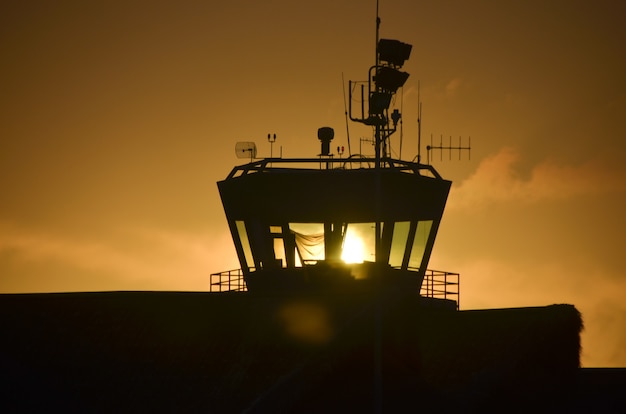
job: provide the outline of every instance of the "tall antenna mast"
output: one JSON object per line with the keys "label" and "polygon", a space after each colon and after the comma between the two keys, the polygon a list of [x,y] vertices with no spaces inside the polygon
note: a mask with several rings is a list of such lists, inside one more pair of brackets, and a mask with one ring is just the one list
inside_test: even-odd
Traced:
{"label": "tall antenna mast", "polygon": [[[379,16],[379,1],[377,0],[376,5],[376,28],[375,33],[376,41],[374,50],[375,52],[375,68],[374,72],[375,76],[378,76],[379,70],[379,55],[378,51],[379,35],[380,24],[381,20]],[[376,123],[375,128],[375,168],[380,168],[381,164],[381,127],[380,123]],[[380,92],[380,87],[376,84],[375,92]]]}
{"label": "tall antenna mast", "polygon": [[[380,304],[380,300],[376,303],[375,326],[375,346],[374,367],[375,371],[374,380],[374,398],[375,402],[374,413],[382,413],[383,397],[382,358],[382,340],[381,336],[382,328],[382,322]],[[375,209],[375,261],[378,262],[382,259],[382,227],[380,218],[381,204],[380,200],[382,191],[381,190],[380,170],[381,164],[381,126],[378,121],[375,126],[375,168],[377,173],[375,195],[376,202]],[[381,89],[377,81],[379,73],[379,30],[380,26],[379,7],[379,0],[376,0],[376,25],[375,62],[375,68],[374,72],[376,79],[375,93],[379,93]],[[371,92],[368,97],[370,110],[371,112]]]}
{"label": "tall antenna mast", "polygon": [[[376,42],[375,55],[375,64],[369,68],[367,81],[353,82],[360,85],[360,106],[361,112],[360,116],[355,116],[352,109],[352,99],[353,93],[352,80],[349,84],[349,116],[352,121],[359,122],[374,128],[375,162],[374,168],[379,169],[383,167],[383,161],[388,155],[388,138],[398,130],[397,125],[401,118],[401,113],[396,109],[390,112],[389,107],[398,89],[402,87],[410,74],[399,70],[409,57],[412,46],[397,40],[387,39],[380,39],[380,29],[379,4],[377,0],[376,5],[376,23],[375,38]],[[367,110],[364,108],[367,102]]]}
{"label": "tall antenna mast", "polygon": [[380,22],[381,22],[379,15],[379,1],[377,0],[376,5],[376,18],[375,45],[374,52],[375,50],[375,66],[378,67],[379,63],[378,49],[379,35]]}

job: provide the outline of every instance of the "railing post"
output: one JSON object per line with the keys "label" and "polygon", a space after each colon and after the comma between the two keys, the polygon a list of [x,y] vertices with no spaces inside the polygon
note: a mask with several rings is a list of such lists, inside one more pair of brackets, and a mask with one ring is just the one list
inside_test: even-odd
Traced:
{"label": "railing post", "polygon": [[456,310],[457,310],[461,309],[461,275],[457,273],[456,278]]}

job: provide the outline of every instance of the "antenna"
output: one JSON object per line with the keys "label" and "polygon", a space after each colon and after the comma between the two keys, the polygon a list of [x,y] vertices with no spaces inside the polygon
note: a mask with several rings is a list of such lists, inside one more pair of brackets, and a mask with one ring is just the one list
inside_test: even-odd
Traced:
{"label": "antenna", "polygon": [[346,124],[347,139],[348,147],[348,153],[350,157],[352,155],[351,151],[350,140],[349,126],[348,117],[348,111],[346,101],[345,84],[344,75],[342,71],[342,87],[344,103],[345,118]]}
{"label": "antenna", "polygon": [[[390,114],[389,107],[398,89],[402,87],[410,74],[400,71],[405,61],[409,58],[412,46],[397,40],[389,39],[381,39],[379,35],[381,19],[378,14],[379,2],[376,1],[376,25],[375,36],[376,44],[374,65],[370,67],[367,80],[354,82],[355,86],[360,85],[360,100],[361,112],[360,117],[354,115],[352,111],[353,92],[352,81],[349,82],[349,116],[352,121],[359,122],[374,128],[375,146],[375,169],[382,168],[382,163],[388,154],[389,137],[398,130],[397,125],[402,116],[397,109]],[[367,111],[365,111],[365,102],[367,102]]]}
{"label": "antenna", "polygon": [[[403,137],[403,122],[401,117],[400,120],[400,147],[398,159],[402,159],[402,155]],[[400,112],[401,113],[403,113],[403,103],[404,87],[402,87],[401,90]]]}
{"label": "antenna", "polygon": [[[380,63],[379,54],[379,36],[381,20],[379,16],[379,0],[376,0],[376,19],[375,42],[374,52],[375,51],[374,79],[379,76],[379,67]],[[375,167],[379,170],[381,161],[381,122],[377,122],[375,126],[375,156],[376,160]],[[378,219],[376,222],[376,244],[375,251],[378,252],[378,238],[381,232],[381,230]],[[380,89],[376,81],[375,91],[378,95],[380,93]],[[368,82],[371,82],[372,77],[370,68],[370,75],[368,75]],[[388,100],[385,96],[385,102],[391,102],[391,94]],[[368,102],[369,111],[371,112],[371,101]],[[387,103],[383,106],[383,109],[388,108],[389,104]],[[371,92],[368,92],[368,100],[370,100]],[[381,121],[384,116],[381,113]],[[371,91],[371,84],[370,86],[370,91]]]}
{"label": "antenna", "polygon": [[251,162],[256,157],[257,151],[256,144],[253,142],[237,142],[235,146],[235,151],[237,158],[248,158],[249,156]]}
{"label": "antenna", "polygon": [[371,138],[363,137],[360,138],[359,147],[359,156],[362,158],[367,158],[365,157],[364,157],[362,147],[363,142],[365,142],[371,144],[373,147],[375,144],[375,140]]}
{"label": "antenna", "polygon": [[421,161],[421,129],[422,107],[422,103],[420,97],[420,82],[418,79],[418,120],[417,118],[418,126],[418,150],[417,159],[418,165]]}
{"label": "antenna", "polygon": [[471,137],[468,137],[468,146],[462,146],[462,138],[459,136],[458,146],[452,146],[452,136],[449,137],[449,146],[443,146],[443,138],[441,134],[440,138],[440,142],[439,146],[432,146],[432,135],[431,133],[431,145],[428,145],[426,148],[428,152],[427,155],[427,164],[430,164],[430,150],[441,150],[440,159],[442,162],[443,158],[443,151],[449,151],[449,158],[451,161],[452,150],[459,150],[459,161],[461,158],[461,151],[468,150],[468,160],[471,159]]}

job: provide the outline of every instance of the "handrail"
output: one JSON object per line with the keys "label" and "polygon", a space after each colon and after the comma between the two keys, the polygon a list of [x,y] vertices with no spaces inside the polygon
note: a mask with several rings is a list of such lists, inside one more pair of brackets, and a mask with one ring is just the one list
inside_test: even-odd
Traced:
{"label": "handrail", "polygon": [[[286,170],[290,171],[299,170],[319,170],[325,164],[327,170],[329,165],[340,164],[343,166],[334,169],[345,169],[346,164],[359,164],[359,169],[375,169],[376,158],[354,157],[343,158],[325,157],[318,158],[266,158],[254,161],[249,163],[234,167],[227,177],[229,179],[245,175],[256,172],[263,172],[269,170]],[[432,165],[412,162],[385,157],[380,160],[384,170],[399,170],[413,173],[419,175],[421,170],[427,170],[437,179],[443,179]],[[293,163],[308,164],[317,164],[318,168],[275,168],[275,164],[295,164]]]}
{"label": "handrail", "polygon": [[[420,289],[420,295],[425,297],[434,298],[455,300],[457,304],[457,311],[460,305],[460,274],[458,273],[428,269],[425,273],[423,282]],[[247,287],[243,275],[242,269],[235,269],[222,272],[210,274],[209,292],[242,292],[247,291]],[[419,269],[410,268],[411,271],[418,271]]]}
{"label": "handrail", "polygon": [[210,274],[210,279],[209,292],[230,292],[235,291],[239,292],[248,291],[244,279],[242,269],[236,269]]}
{"label": "handrail", "polygon": [[424,278],[419,295],[426,297],[456,300],[458,311],[460,304],[460,274],[458,273],[443,271],[427,269]]}

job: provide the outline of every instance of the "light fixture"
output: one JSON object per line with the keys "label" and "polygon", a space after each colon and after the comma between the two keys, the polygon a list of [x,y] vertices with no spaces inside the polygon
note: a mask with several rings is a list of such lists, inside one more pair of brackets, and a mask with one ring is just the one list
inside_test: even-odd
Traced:
{"label": "light fixture", "polygon": [[395,67],[401,67],[410,56],[412,45],[401,42],[397,40],[387,39],[380,39],[377,47],[379,58],[380,60],[389,64]]}
{"label": "light fixture", "polygon": [[369,111],[370,115],[383,115],[384,111],[388,109],[390,105],[392,96],[391,93],[385,92],[372,92],[370,96],[369,103]]}
{"label": "light fixture", "polygon": [[397,89],[404,85],[410,74],[400,71],[390,67],[384,66],[383,67],[379,67],[374,79],[376,83],[376,86],[386,92],[395,93]]}

